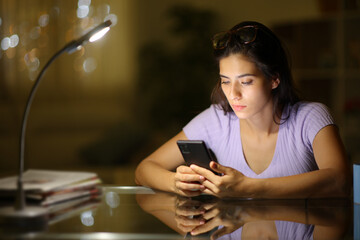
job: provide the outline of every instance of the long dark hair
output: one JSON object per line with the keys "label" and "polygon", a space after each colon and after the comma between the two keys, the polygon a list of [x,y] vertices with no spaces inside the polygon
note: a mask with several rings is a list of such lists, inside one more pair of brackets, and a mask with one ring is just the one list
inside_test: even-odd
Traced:
{"label": "long dark hair", "polygon": [[[241,54],[249,58],[265,76],[269,81],[275,78],[280,80],[278,87],[272,90],[272,95],[274,104],[273,113],[274,120],[277,124],[276,117],[281,118],[280,114],[283,108],[287,105],[292,105],[300,100],[293,85],[293,80],[287,55],[281,42],[277,36],[267,27],[260,23],[252,21],[248,21],[238,24],[229,30],[230,37],[228,43],[222,49],[214,49],[215,60],[219,63],[220,60],[233,54]],[[226,114],[233,111],[226,98],[222,90],[220,81],[218,81],[213,90],[211,97],[212,103],[219,105],[224,112]],[[245,26],[253,26],[257,28],[256,39],[249,43],[243,43],[233,32],[237,29]],[[286,120],[287,117],[281,120]]]}

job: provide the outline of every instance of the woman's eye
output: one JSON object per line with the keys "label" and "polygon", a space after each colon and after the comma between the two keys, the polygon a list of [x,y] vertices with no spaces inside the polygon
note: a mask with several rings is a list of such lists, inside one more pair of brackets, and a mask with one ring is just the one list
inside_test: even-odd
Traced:
{"label": "woman's eye", "polygon": [[243,85],[251,85],[253,82],[253,80],[248,80],[250,81],[244,81],[240,83]]}
{"label": "woman's eye", "polygon": [[222,82],[221,80],[221,84],[225,85],[230,83],[230,81],[223,80]]}

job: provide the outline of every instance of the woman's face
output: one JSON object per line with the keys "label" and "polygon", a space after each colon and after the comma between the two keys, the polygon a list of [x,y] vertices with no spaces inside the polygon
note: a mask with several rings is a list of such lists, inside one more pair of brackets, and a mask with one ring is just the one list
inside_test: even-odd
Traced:
{"label": "woman's face", "polygon": [[243,55],[239,54],[234,54],[220,60],[219,64],[221,87],[231,107],[239,119],[249,119],[255,117],[262,117],[263,114],[272,113],[273,104],[272,99],[271,91],[278,86],[280,80],[276,79],[269,81],[253,62],[249,61],[249,59]]}

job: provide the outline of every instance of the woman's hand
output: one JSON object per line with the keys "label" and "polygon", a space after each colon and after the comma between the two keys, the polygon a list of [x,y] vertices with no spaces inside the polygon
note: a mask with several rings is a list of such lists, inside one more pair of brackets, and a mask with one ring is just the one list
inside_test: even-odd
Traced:
{"label": "woman's hand", "polygon": [[206,169],[193,165],[189,166],[193,171],[195,173],[206,178],[202,181],[202,185],[206,188],[202,190],[204,193],[216,196],[220,198],[229,197],[250,197],[249,189],[247,182],[248,178],[246,177],[240,172],[232,168],[223,166],[215,162],[210,162],[210,168],[216,172],[221,174],[221,176],[216,175],[210,171]]}
{"label": "woman's hand", "polygon": [[177,222],[177,226],[179,229],[185,233],[189,233],[199,226],[205,224],[205,219],[201,216],[207,211],[204,207],[202,202],[185,197],[178,196],[176,203],[175,210],[175,221]]}
{"label": "woman's hand", "polygon": [[202,184],[205,179],[205,177],[200,175],[193,171],[190,167],[182,165],[178,167],[177,167],[174,179],[174,192],[180,195],[190,197],[197,196],[201,194],[205,188],[206,187]]}
{"label": "woman's hand", "polygon": [[204,202],[189,198],[178,198],[176,209],[176,215],[175,219],[177,223],[177,227],[184,232],[189,232],[193,236],[201,234],[208,233],[219,226],[223,226],[211,234],[211,239],[216,239],[223,235],[228,234],[236,230],[245,223],[242,217],[242,207],[238,207],[234,205],[219,201],[215,198],[212,202],[208,200]]}
{"label": "woman's hand", "polygon": [[[224,235],[229,234],[235,231],[244,225],[245,221],[243,217],[243,211],[241,207],[228,206],[226,203],[219,203],[215,205],[201,216],[206,222],[206,223],[198,226],[191,231],[191,235],[197,235],[208,232],[216,228],[219,228],[211,234],[211,239],[216,239]],[[246,212],[244,215],[247,216]],[[221,228],[217,227],[222,226]]]}

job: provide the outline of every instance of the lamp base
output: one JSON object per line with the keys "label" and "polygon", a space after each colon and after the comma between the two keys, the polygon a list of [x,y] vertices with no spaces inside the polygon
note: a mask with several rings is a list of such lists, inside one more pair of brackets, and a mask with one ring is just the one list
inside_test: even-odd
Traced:
{"label": "lamp base", "polygon": [[48,219],[49,215],[47,210],[41,207],[30,206],[26,206],[23,210],[17,210],[13,206],[0,207],[0,222],[1,228],[7,232],[20,233],[37,232],[41,232],[47,229],[48,223]]}
{"label": "lamp base", "polygon": [[5,218],[34,218],[43,216],[45,218],[48,213],[48,212],[45,208],[41,207],[31,206],[27,206],[23,209],[21,210],[17,210],[12,206],[6,206],[8,207],[4,207],[0,208],[0,217]]}

